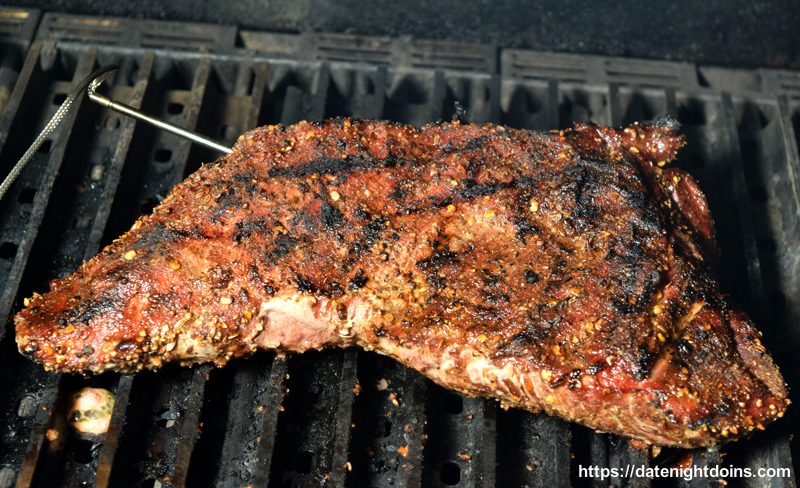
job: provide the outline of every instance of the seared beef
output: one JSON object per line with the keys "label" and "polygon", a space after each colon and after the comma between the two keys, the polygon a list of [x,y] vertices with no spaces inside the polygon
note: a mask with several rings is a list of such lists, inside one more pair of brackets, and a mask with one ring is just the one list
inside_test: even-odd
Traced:
{"label": "seared beef", "polygon": [[262,348],[301,352],[322,347],[358,345],[393,357],[443,385],[466,394],[500,399],[504,404],[559,415],[587,426],[661,445],[688,446],[709,445],[740,436],[781,416],[789,402],[783,380],[749,319],[722,296],[712,274],[717,255],[712,222],[704,198],[693,179],[683,171],[662,168],[684,143],[673,124],[636,125],[620,130],[584,125],[562,132],[528,132],[492,125],[440,124],[419,129],[389,122],[334,120],[328,122],[262,127],[242,136],[229,156],[205,166],[178,186],[154,211],[68,278],[54,281],[50,293],[34,295],[15,319],[20,351],[58,372],[138,371],[175,360],[185,364],[212,361],[219,365]]}

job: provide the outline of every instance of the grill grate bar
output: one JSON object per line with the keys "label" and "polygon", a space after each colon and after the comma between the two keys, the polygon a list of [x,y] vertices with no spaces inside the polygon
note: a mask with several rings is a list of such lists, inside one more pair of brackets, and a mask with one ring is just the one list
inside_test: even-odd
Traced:
{"label": "grill grate bar", "polygon": [[478,426],[477,435],[474,440],[475,441],[476,451],[480,451],[479,463],[475,467],[477,486],[492,487],[496,485],[497,453],[497,402],[492,400],[483,400],[482,424]]}
{"label": "grill grate bar", "polygon": [[[252,66],[252,87],[249,88],[250,95],[249,111],[247,113],[243,122],[243,130],[249,130],[258,126],[259,118],[262,106],[263,106],[269,71],[268,65],[262,61]],[[249,89],[245,86],[241,86],[243,94]],[[240,77],[243,83],[246,79],[245,77]]]}
{"label": "grill grate bar", "polygon": [[191,457],[199,432],[200,411],[203,401],[207,379],[212,365],[202,365],[194,368],[188,395],[187,404],[180,429],[177,452],[175,456],[175,465],[171,479],[173,485],[177,487],[187,486],[186,480]]}
{"label": "grill grate bar", "polygon": [[[691,452],[691,459],[693,470],[695,467],[701,469],[705,467],[709,467],[721,464],[721,458],[720,451],[716,448],[712,449],[698,449]],[[716,480],[701,477],[697,477],[690,481],[680,480],[678,484],[682,488],[703,488],[720,486]]]}
{"label": "grill grate bar", "polygon": [[[211,74],[211,58],[204,58],[199,61],[195,70],[194,77],[190,89],[188,102],[184,108],[181,117],[181,127],[195,129],[198,123],[202,107],[204,103]],[[173,167],[165,190],[167,192],[186,176],[190,150],[192,146],[191,142],[183,139],[171,138],[178,144],[173,143],[169,146],[174,148],[172,159],[175,163]],[[168,105],[167,111],[171,110]]]}
{"label": "grill grate bar", "polygon": [[[761,145],[767,153],[764,159],[769,172],[785,174],[786,177],[775,183],[774,196],[766,203],[778,214],[767,221],[780,222],[780,232],[775,237],[780,265],[772,264],[772,269],[765,269],[767,264],[762,264],[762,269],[770,275],[765,274],[765,281],[770,281],[769,286],[779,288],[789,295],[798,289],[800,277],[790,270],[796,262],[800,225],[797,216],[800,211],[800,201],[795,190],[800,187],[800,156],[798,148],[800,141],[800,105],[791,107],[785,95],[778,98],[778,110],[775,119],[777,134],[772,138],[765,138]],[[800,325],[798,304],[788,300],[785,309],[779,311],[782,315],[779,324],[768,332],[776,337],[772,345],[782,344],[787,352],[786,359],[796,359],[793,352],[800,349]],[[800,382],[800,368],[793,368],[785,372]],[[779,286],[772,282],[780,278]],[[781,144],[775,144],[775,139],[779,139]],[[768,229],[763,234],[773,234]],[[774,268],[781,270],[773,273]],[[777,223],[771,225],[778,228]]]}
{"label": "grill grate bar", "polygon": [[[6,109],[0,122],[0,149],[4,149],[2,167],[3,175],[8,174],[17,158],[12,157],[23,154],[24,150],[17,149],[13,155],[9,155],[6,143],[10,135],[17,135],[13,132],[15,128],[14,122],[18,122],[17,115],[21,105],[30,103],[32,97],[31,93],[37,91],[35,85],[40,70],[38,63],[41,46],[37,45],[32,48],[27,57],[19,76],[18,81],[5,108]],[[2,325],[0,329],[0,340],[5,336],[6,325],[13,299],[16,294],[19,278],[15,279],[12,270],[19,265],[14,261],[10,263],[0,263],[6,279],[3,283],[2,294],[0,298],[0,321]],[[3,244],[8,248],[13,245],[14,257],[18,252],[18,248],[13,235],[15,231],[6,229],[2,235]],[[7,202],[0,202],[0,208],[3,208],[3,215],[7,216],[10,212]],[[9,193],[13,194],[13,186]],[[7,256],[4,261],[10,261]],[[18,132],[25,130],[18,128]],[[19,271],[14,275],[19,276]]]}
{"label": "grill grate bar", "polygon": [[202,391],[203,383],[196,378],[203,373],[202,368],[181,370],[169,369],[160,371],[158,375],[144,373],[137,376],[132,384],[129,402],[125,411],[126,422],[111,469],[109,485],[114,486],[125,486],[131,480],[154,483],[158,481],[163,486],[171,486],[183,483],[179,456],[182,443],[194,441],[191,429],[197,430],[196,419],[193,415],[192,405],[197,401],[198,391]]}
{"label": "grill grate bar", "polygon": [[493,401],[466,397],[457,393],[447,391],[438,386],[431,386],[429,390],[427,409],[428,427],[426,431],[428,438],[424,455],[424,486],[449,486],[454,484],[471,487],[495,486],[495,428],[497,402]]}
{"label": "grill grate bar", "polygon": [[57,403],[59,399],[63,376],[58,375],[49,377],[42,396],[41,407],[37,410],[36,420],[28,443],[28,447],[17,478],[16,487],[20,488],[35,486],[37,475],[41,478],[43,473],[37,472],[39,465],[40,458],[44,456],[42,452],[43,447],[48,444],[54,447],[56,451],[63,445],[64,439],[68,433],[68,428],[63,416],[53,414],[57,412]]}
{"label": "grill grate bar", "polygon": [[[630,441],[621,437],[615,436],[594,434],[595,439],[599,437],[598,442],[606,441],[608,451],[607,465],[608,467],[617,469],[619,473],[624,473],[627,466],[637,467],[644,466],[645,468],[650,466],[650,455],[647,449],[637,448],[633,447]],[[651,486],[651,480],[646,477],[642,477],[634,476],[628,479],[621,477],[610,477],[611,484],[618,486],[626,486],[632,488],[645,488]]]}
{"label": "grill grate bar", "polygon": [[[796,141],[786,137],[785,126],[781,127],[780,104],[765,111],[745,105],[741,110],[742,114],[737,123],[735,102],[730,94],[723,93],[721,97],[721,111],[724,121],[724,143],[728,145],[729,163],[734,171],[730,182],[732,195],[747,195],[747,170],[743,152],[757,146],[762,146],[749,156],[772,161],[759,161],[763,166],[791,164],[791,153]],[[735,198],[738,211],[749,280],[747,299],[754,312],[750,314],[757,323],[772,323],[777,325],[767,329],[764,340],[779,359],[781,364],[789,364],[794,360],[791,347],[787,347],[786,342],[790,342],[792,338],[776,337],[781,329],[776,323],[783,312],[781,305],[771,304],[766,294],[764,274],[759,249],[753,209],[748,198]],[[738,465],[748,467],[754,472],[760,467],[779,466],[770,462],[781,458],[786,459],[791,449],[787,432],[772,432],[768,437],[763,433],[756,434],[746,448],[737,444],[732,445],[729,453]],[[796,486],[792,478],[777,477],[768,482],[765,478],[757,479],[753,486]],[[761,117],[771,117],[772,121],[763,121]],[[792,172],[786,172],[791,179]],[[796,224],[796,217],[790,220]]]}
{"label": "grill grate bar", "polygon": [[[689,146],[680,156],[679,164],[697,177],[706,192],[712,212],[715,216],[719,242],[727,247],[722,249],[721,282],[723,289],[729,289],[741,303],[751,302],[752,281],[758,281],[757,259],[748,248],[753,241],[749,234],[746,218],[741,212],[745,199],[741,198],[741,186],[740,159],[737,146],[731,141],[735,134],[735,119],[725,98],[701,102],[697,98],[685,97],[678,102],[677,114],[689,138]],[[693,466],[712,467],[721,463],[721,453],[715,449],[695,449],[691,453]],[[690,486],[715,486],[714,480],[699,478],[691,481]]]}
{"label": "grill grate bar", "polygon": [[[457,470],[464,486],[492,485],[494,472],[494,401],[487,405],[483,400],[465,399],[457,395],[459,404],[468,403],[473,415],[470,430],[470,437],[462,443],[474,458],[469,461],[459,457],[457,452],[442,453],[434,447],[423,450],[424,439],[453,435],[455,429],[444,427],[441,434],[423,430],[425,419],[433,418],[425,411],[426,402],[432,415],[441,414],[439,402],[430,396],[427,403],[424,398],[429,382],[413,371],[403,368],[398,369],[390,359],[374,363],[365,358],[369,365],[362,369],[370,372],[360,376],[361,395],[357,398],[356,415],[365,425],[355,425],[353,454],[354,475],[349,481],[354,486],[366,484],[390,484],[404,486],[419,486],[424,475],[427,484],[440,477],[444,459],[456,459],[460,464],[447,465]],[[386,113],[396,120],[418,124],[428,123],[448,113],[446,96],[460,97],[470,92],[468,85],[472,81],[461,83],[457,76],[446,77],[444,72],[436,70],[431,78],[419,78],[413,74],[394,72]],[[473,99],[461,98],[465,105],[475,108],[473,114],[476,118],[489,119],[493,111],[491,106],[497,104],[496,83],[488,88],[493,95],[492,100],[473,103]],[[425,98],[410,104],[415,92],[425,92]],[[420,471],[420,464],[431,469],[427,474]],[[376,73],[381,84],[384,80],[383,72]],[[365,419],[362,409],[370,411]],[[484,93],[472,87],[472,93]],[[455,418],[451,424],[461,424]]]}
{"label": "grill grate bar", "polygon": [[351,451],[353,469],[347,486],[384,486],[417,487],[421,485],[424,448],[426,435],[424,429],[427,422],[425,400],[430,383],[415,371],[396,364],[392,359],[369,354],[360,354],[359,379],[360,393],[355,397],[354,414],[356,420]]}
{"label": "grill grate bar", "polygon": [[[47,433],[53,419],[59,420],[59,416],[52,417],[60,388],[61,376],[50,376],[47,381],[41,403],[44,408],[37,409],[35,424],[32,430],[26,452],[15,485],[18,488],[34,486],[34,478],[42,449],[48,439]],[[54,426],[52,432],[56,432],[56,436],[53,442],[57,447],[58,438],[63,436],[67,430],[63,420],[58,427]]]}
{"label": "grill grate bar", "polygon": [[276,358],[272,364],[268,390],[265,404],[269,407],[268,411],[273,413],[264,416],[261,426],[261,436],[257,438],[258,454],[255,463],[253,481],[256,486],[267,486],[269,479],[269,475],[276,445],[279,408],[283,401],[285,392],[284,379],[288,370],[287,363],[282,359]]}
{"label": "grill grate bar", "polygon": [[[37,196],[33,203],[35,207],[28,221],[27,238],[21,245],[15,264],[18,285],[22,279],[26,264],[45,215],[47,205],[56,184],[56,177],[66,154],[66,149],[83,103],[80,99],[75,104],[76,109],[65,117],[52,145],[47,172],[42,181],[38,186]],[[61,443],[68,432],[62,417],[58,415],[51,417],[57,410],[57,402],[62,398],[60,393],[63,378],[59,375],[49,375],[47,379],[47,385],[40,406],[40,411],[45,413],[37,416],[17,482],[18,487],[30,486],[34,481],[34,476],[46,438],[57,447]],[[72,79],[79,80],[88,75],[93,69],[97,55],[96,50],[90,50],[80,57]],[[46,437],[42,434],[49,430],[58,434],[56,438]],[[8,295],[17,293],[8,286],[5,291]],[[8,340],[13,340],[9,335]],[[9,194],[13,195],[13,189]],[[54,269],[51,272],[60,270]]]}
{"label": "grill grate bar", "polygon": [[275,451],[273,467],[269,482],[276,485],[295,484],[301,485],[322,482],[337,484],[341,482],[343,466],[334,466],[334,458],[339,448],[336,433],[337,416],[339,412],[338,401],[342,400],[340,393],[344,378],[343,374],[345,361],[341,350],[330,350],[317,353],[307,353],[291,356],[288,360],[288,372],[286,384],[286,396],[283,403],[284,409],[278,418],[276,443],[282,448]]}
{"label": "grill grate bar", "polygon": [[[289,385],[294,384],[291,377],[298,376],[306,380],[300,383],[302,389],[307,381],[313,383],[312,391],[317,394],[307,397],[306,391],[291,393],[286,402],[288,415],[279,416],[276,434],[278,443],[287,436],[300,436],[296,441],[282,441],[298,447],[289,455],[285,453],[275,453],[285,462],[290,463],[291,467],[283,466],[272,474],[272,483],[280,484],[285,480],[292,479],[299,483],[324,481],[332,486],[344,486],[347,473],[347,462],[352,414],[353,392],[356,383],[357,351],[330,351],[323,354],[322,363],[328,366],[320,371],[317,365],[311,366],[318,373],[309,375],[304,357],[292,357],[289,362]],[[301,119],[318,120],[328,115],[329,99],[332,95],[332,81],[330,65],[322,62],[313,77],[308,91],[293,85],[286,86],[286,98],[280,116],[281,123],[291,123]],[[296,410],[304,408],[310,409],[312,413],[301,413]],[[298,394],[302,400],[294,400]]]}
{"label": "grill grate bar", "polygon": [[331,464],[332,469],[330,478],[331,486],[344,487],[348,469],[348,461],[353,410],[353,395],[357,379],[357,366],[358,352],[354,349],[342,351],[342,366],[341,379],[338,390],[337,410],[335,416],[333,438],[333,454]]}
{"label": "grill grate bar", "polygon": [[105,488],[109,486],[112,468],[120,439],[123,434],[126,413],[134,381],[134,376],[130,375],[124,375],[120,377],[114,392],[115,396],[115,407],[110,421],[109,428],[104,439],[98,458],[95,485],[99,488]]}
{"label": "grill grate bar", "polygon": [[288,86],[285,96],[287,98],[283,101],[282,112],[280,119],[281,124],[288,125],[299,121],[305,118],[307,120],[320,120],[324,118],[330,87],[330,64],[326,62],[321,64],[314,77],[313,85],[309,94],[304,93],[303,89],[295,86]]}
{"label": "grill grate bar", "polygon": [[[744,122],[737,128],[736,110],[731,95],[723,93],[716,105],[719,113],[710,122],[715,125],[714,132],[718,136],[707,144],[715,147],[709,149],[709,154],[722,154],[726,159],[718,163],[728,169],[727,180],[714,194],[714,198],[723,201],[735,209],[734,216],[739,217],[728,225],[717,227],[732,230],[731,238],[719,239],[723,242],[740,242],[738,269],[746,269],[745,289],[735,289],[734,293],[739,301],[748,305],[751,317],[758,323],[765,323],[769,318],[769,309],[765,295],[759,254],[752,211],[747,194],[746,169],[741,151],[742,143],[738,132],[744,129]],[[758,467],[767,465],[767,458],[777,459],[779,452],[789,453],[788,439],[784,433],[777,431],[770,434],[769,440],[762,435],[757,435],[748,441],[746,446],[737,443],[726,447],[727,455],[738,466],[749,467],[755,472]],[[776,478],[769,482],[765,479],[754,480],[754,486],[784,486],[792,481],[784,478]],[[731,288],[737,284],[730,280],[723,280],[723,288]],[[708,457],[709,466],[719,463],[719,457]],[[781,348],[771,348],[777,354],[781,353]]]}
{"label": "grill grate bar", "polygon": [[726,163],[731,166],[730,192],[732,196],[731,200],[736,202],[739,219],[738,225],[741,237],[748,278],[749,288],[742,298],[748,299],[752,308],[756,310],[764,310],[763,282],[757,245],[752,222],[753,222],[750,206],[747,198],[736,198],[738,196],[747,194],[742,157],[740,150],[739,136],[737,131],[736,120],[732,98],[729,94],[723,94],[720,103],[720,114],[722,126],[723,143],[725,147],[724,152],[728,157]]}
{"label": "grill grate bar", "polygon": [[[379,466],[383,464],[392,469],[385,477],[375,477],[375,481],[381,480],[387,484],[397,484],[401,486],[426,486],[440,481],[444,464],[449,458],[464,463],[455,452],[443,452],[436,447],[434,439],[454,434],[450,427],[436,423],[430,412],[441,413],[433,393],[438,388],[415,371],[404,368],[397,374],[394,364],[389,370],[384,366],[377,371],[382,375],[377,389],[384,388],[381,394],[385,410],[379,414],[378,427],[385,429],[383,433],[384,439],[374,440],[372,445],[367,445],[368,466]],[[415,73],[393,72],[394,77],[389,85],[384,117],[416,125],[422,125],[447,117],[446,98],[448,94],[448,85],[444,71],[436,68],[431,76],[422,77]],[[464,399],[461,395],[455,394],[461,402],[472,402],[472,407],[477,411],[482,400]],[[458,464],[448,464],[460,477],[462,467]],[[443,432],[434,433],[429,429],[434,425],[441,428]],[[416,93],[425,93],[424,99],[416,100]],[[366,387],[375,388],[374,378]],[[477,425],[483,418],[480,414]]]}
{"label": "grill grate bar", "polygon": [[[336,417],[334,439],[333,471],[331,475],[331,481],[334,486],[344,486],[354,461],[350,461],[351,429],[357,426],[352,423],[355,403],[354,392],[356,387],[361,388],[358,370],[359,351],[351,349],[344,352],[342,374],[339,392],[339,407]],[[323,66],[329,87],[328,92],[328,102],[326,106],[327,115],[347,115],[361,118],[380,117],[384,110],[384,95],[386,88],[386,70],[382,67],[377,70],[372,77],[360,77],[349,70],[344,70],[344,78],[352,81],[352,86],[346,87],[351,95],[346,102],[347,110],[342,113],[336,113],[337,109],[331,101],[334,96],[335,79],[331,72],[330,65],[326,62]],[[351,485],[353,480],[349,479]]]}
{"label": "grill grate bar", "polygon": [[[800,142],[800,98],[786,95],[778,98],[777,131],[782,144],[774,144],[768,138],[763,145],[770,150],[766,165],[772,174],[783,174],[787,177],[776,185],[775,191],[784,196],[771,199],[765,203],[773,209],[777,206],[780,213],[781,231],[777,234],[767,231],[761,237],[768,240],[772,235],[777,246],[769,268],[762,262],[765,275],[771,277],[769,287],[783,291],[784,302],[780,300],[781,295],[772,295],[774,303],[778,305],[772,327],[764,335],[772,340],[768,344],[772,347],[780,345],[784,351],[779,364],[794,364],[783,372],[794,392],[798,391],[797,386],[800,382],[800,369],[795,351],[800,350],[800,304],[791,299],[800,285],[800,276],[793,270],[796,265],[800,240],[800,223],[797,218],[800,207],[796,193],[783,190],[787,187],[797,189],[800,185],[800,155],[797,147]],[[800,438],[797,434],[800,423],[800,415],[795,407],[789,410],[791,430],[789,450],[782,446],[770,452],[768,458],[768,466],[782,466],[786,459],[794,459],[797,464],[788,466],[793,469],[790,482],[796,483],[796,476],[800,470]],[[778,220],[774,217],[768,221]]]}
{"label": "grill grate bar", "polygon": [[41,13],[38,9],[20,9],[16,8],[0,7],[0,43],[7,45],[16,44],[17,46],[27,48],[30,44],[36,31]]}
{"label": "grill grate bar", "polygon": [[[268,480],[275,439],[277,421],[285,391],[284,381],[287,369],[285,360],[267,354],[259,354],[252,358],[232,363],[225,369],[213,372],[207,390],[207,400],[203,413],[203,431],[194,451],[187,486],[201,486],[205,485],[235,487],[251,483],[255,486],[265,486]],[[210,459],[219,459],[218,463],[210,463]]]}
{"label": "grill grate bar", "polygon": [[498,486],[528,486],[532,488],[551,488],[570,479],[571,451],[571,442],[570,427],[565,421],[543,414],[534,414],[518,410],[510,410],[498,413],[498,439],[504,438],[507,442],[498,442]]}
{"label": "grill grate bar", "polygon": [[[263,365],[260,359],[253,359],[254,365],[237,363],[228,367],[233,369],[233,391],[232,398],[241,400],[228,406],[228,420],[222,424],[224,429],[221,459],[214,475],[217,485],[232,486],[250,481],[264,482],[268,477],[279,410],[284,394],[284,377],[286,373],[286,362],[276,358],[268,365]],[[239,70],[234,85],[233,95],[238,98],[249,94],[248,108],[244,114],[240,125],[246,130],[256,126],[267,88],[269,69],[266,64],[260,63],[253,66],[246,65]],[[210,448],[201,444],[194,454],[200,457],[198,462],[203,463],[202,455]],[[266,389],[258,387],[265,377],[271,378]],[[221,371],[213,371],[214,379],[218,380],[227,373]],[[251,415],[255,415],[256,423],[260,428],[253,429]],[[204,425],[213,424],[214,418],[205,418]],[[208,408],[209,415],[219,415],[215,409]],[[215,443],[211,437],[207,442],[202,437],[200,442]],[[242,444],[248,446],[242,457]],[[204,484],[206,480],[198,480],[196,484]],[[247,86],[252,76],[252,87]],[[258,405],[252,413],[253,405]]]}

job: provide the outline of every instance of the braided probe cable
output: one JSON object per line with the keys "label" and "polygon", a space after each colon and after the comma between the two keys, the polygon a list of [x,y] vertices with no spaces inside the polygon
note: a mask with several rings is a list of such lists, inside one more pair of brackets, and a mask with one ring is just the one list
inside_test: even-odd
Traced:
{"label": "braided probe cable", "polygon": [[4,197],[17,177],[18,177],[50,134],[58,127],[65,117],[76,100],[92,85],[97,86],[115,71],[118,67],[115,65],[110,65],[101,68],[95,71],[80,81],[76,86],[68,95],[56,112],[26,151],[4,179],[0,185],[0,201]]}

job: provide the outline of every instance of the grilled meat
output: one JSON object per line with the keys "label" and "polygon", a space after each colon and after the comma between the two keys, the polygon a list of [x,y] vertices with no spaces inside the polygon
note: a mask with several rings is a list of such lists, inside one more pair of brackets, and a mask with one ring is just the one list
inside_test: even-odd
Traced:
{"label": "grilled meat", "polygon": [[514,130],[494,125],[438,124],[418,129],[392,122],[338,120],[259,128],[242,136],[229,156],[205,166],[179,185],[152,213],[66,279],[54,281],[48,294],[33,296],[16,318],[18,349],[56,372],[138,371],[172,361],[188,364],[212,361],[219,365],[262,348],[300,352],[324,347],[356,345],[388,355],[446,387],[471,395],[498,398],[506,405],[558,415],[593,428],[656,444],[687,447],[710,445],[745,434],[781,416],[789,402],[783,380],[749,319],[722,296],[712,274],[716,253],[713,226],[704,197],[688,173],[663,167],[684,143],[674,124],[636,125],[620,130],[583,125],[567,131],[544,133]]}

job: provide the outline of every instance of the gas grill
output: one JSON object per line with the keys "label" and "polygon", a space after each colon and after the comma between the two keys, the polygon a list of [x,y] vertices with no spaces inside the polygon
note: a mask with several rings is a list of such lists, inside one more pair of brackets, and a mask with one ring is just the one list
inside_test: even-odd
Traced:
{"label": "gas grill", "polygon": [[[684,453],[667,452],[655,458],[621,438],[592,431],[549,416],[499,408],[497,402],[468,398],[444,389],[385,357],[357,350],[329,350],[285,357],[263,352],[220,369],[167,367],[156,373],[89,377],[49,374],[17,353],[11,316],[31,292],[45,290],[49,279],[67,275],[158,203],[176,183],[218,154],[82,100],[41,148],[0,206],[0,488],[38,486],[400,486],[713,486],[716,479],[654,480],[632,477],[600,481],[579,477],[578,466],[668,465]],[[587,119],[603,125],[621,125],[670,113],[678,118],[689,141],[677,162],[698,178],[710,201],[722,250],[721,283],[758,325],[791,386],[799,384],[800,304],[796,299],[800,237],[800,155],[800,73],[771,70],[730,70],[680,63],[535,52],[481,45],[346,35],[267,33],[214,25],[69,15],[0,8],[0,175],[5,175],[76,83],[99,66],[114,63],[121,67],[103,88],[113,98],[229,145],[243,132],[260,125],[339,116],[389,119],[418,125],[459,116],[466,122],[497,122],[520,128],[559,129]],[[800,453],[791,433],[797,418],[786,418],[749,438],[717,449],[691,451],[694,465],[789,468]],[[107,388],[117,396],[110,429],[102,439],[80,438],[66,423],[70,395],[85,385]],[[727,479],[730,486],[795,487],[794,473],[791,478]]]}

